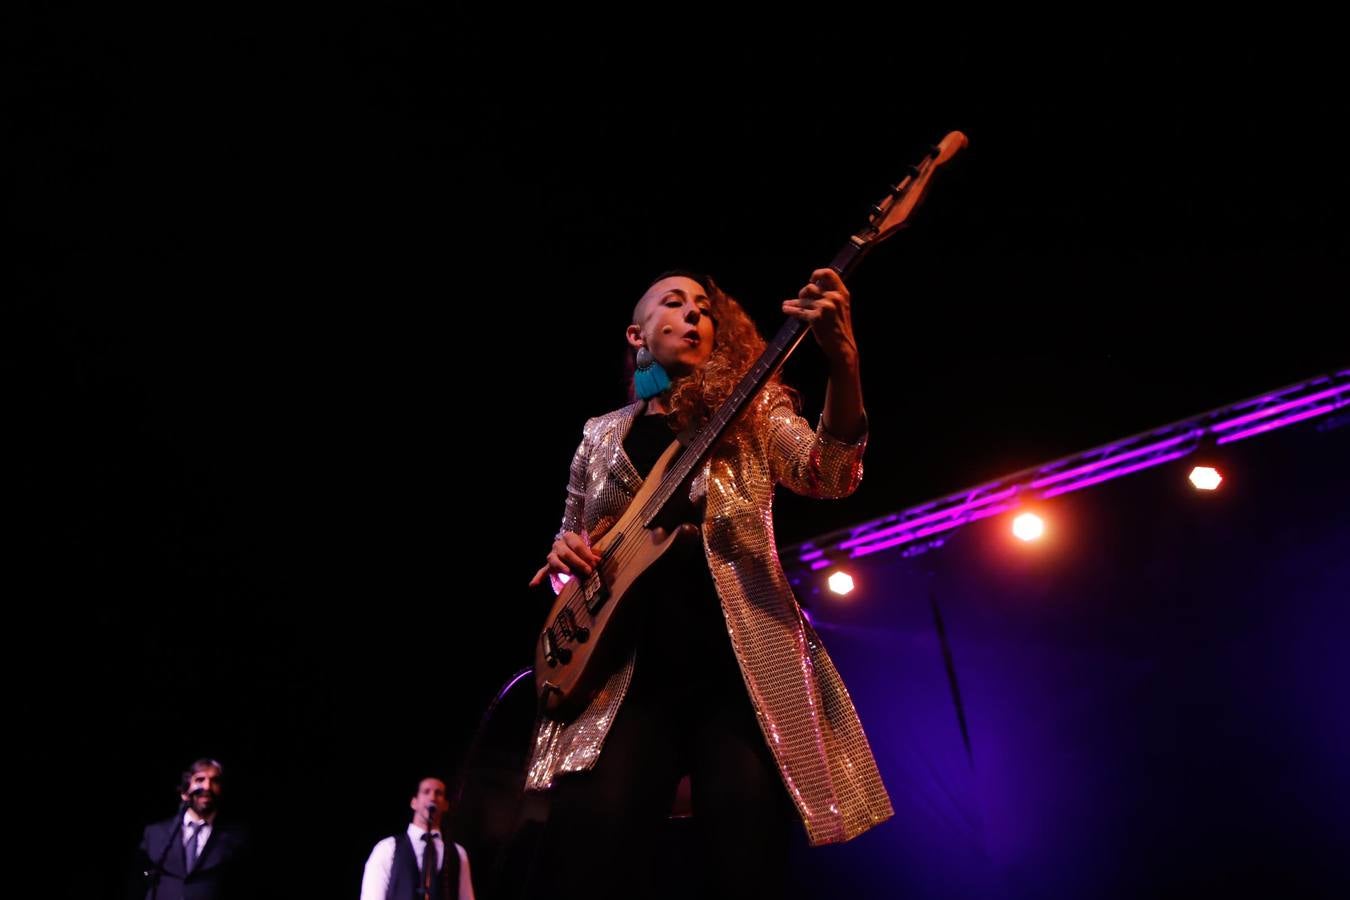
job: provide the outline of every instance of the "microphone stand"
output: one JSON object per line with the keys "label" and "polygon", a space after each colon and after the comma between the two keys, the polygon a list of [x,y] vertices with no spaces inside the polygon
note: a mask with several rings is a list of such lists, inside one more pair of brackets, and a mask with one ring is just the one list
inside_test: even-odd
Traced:
{"label": "microphone stand", "polygon": [[150,868],[143,874],[152,880],[148,900],[157,900],[159,883],[169,851],[177,841],[181,845],[183,835],[184,817],[192,801],[191,794],[189,797],[181,802],[178,808],[176,816],[176,827],[172,829],[166,840],[164,848]]}

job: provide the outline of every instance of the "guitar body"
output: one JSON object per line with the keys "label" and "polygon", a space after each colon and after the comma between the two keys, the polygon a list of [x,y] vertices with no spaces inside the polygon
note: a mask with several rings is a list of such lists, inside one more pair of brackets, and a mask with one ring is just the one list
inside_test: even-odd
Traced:
{"label": "guitar body", "polygon": [[622,658],[625,631],[620,622],[629,614],[635,584],[678,540],[693,539],[699,529],[687,524],[671,528],[644,525],[642,512],[672,466],[681,448],[676,441],[662,454],[623,515],[591,545],[602,558],[590,575],[572,577],[554,601],[536,644],[534,672],[542,712],[555,719],[570,719],[585,708]]}

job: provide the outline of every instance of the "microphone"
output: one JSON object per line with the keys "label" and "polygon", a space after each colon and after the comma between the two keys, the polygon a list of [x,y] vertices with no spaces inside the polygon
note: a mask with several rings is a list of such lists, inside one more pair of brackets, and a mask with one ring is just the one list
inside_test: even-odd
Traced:
{"label": "microphone", "polygon": [[197,787],[188,792],[188,797],[193,797],[198,796],[207,792],[207,789],[203,787]]}

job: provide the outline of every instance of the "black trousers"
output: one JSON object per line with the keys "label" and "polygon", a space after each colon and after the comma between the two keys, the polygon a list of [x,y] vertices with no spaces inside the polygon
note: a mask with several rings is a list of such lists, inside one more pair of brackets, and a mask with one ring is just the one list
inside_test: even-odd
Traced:
{"label": "black trousers", "polygon": [[[785,891],[788,850],[797,817],[754,714],[738,670],[704,664],[702,680],[686,684],[675,667],[661,667],[651,658],[645,671],[640,650],[634,679],[593,771],[560,776],[552,790],[550,813],[527,893],[530,898],[652,898],[673,896],[678,885],[684,897],[780,897]],[[692,810],[692,859],[671,850],[676,828],[669,820],[676,788],[684,774],[690,775]]]}

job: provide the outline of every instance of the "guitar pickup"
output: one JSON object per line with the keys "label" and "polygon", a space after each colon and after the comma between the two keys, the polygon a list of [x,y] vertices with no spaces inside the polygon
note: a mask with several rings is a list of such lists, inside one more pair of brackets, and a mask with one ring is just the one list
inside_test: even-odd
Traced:
{"label": "guitar pickup", "polygon": [[593,619],[609,597],[609,592],[597,570],[582,584],[582,597],[588,611]]}

